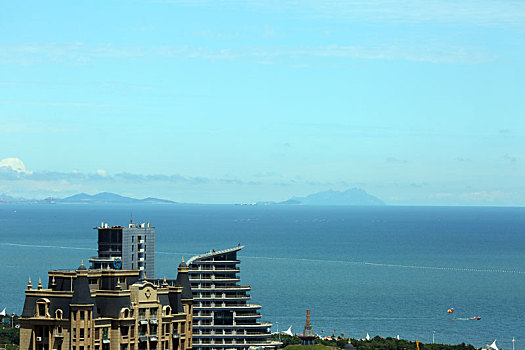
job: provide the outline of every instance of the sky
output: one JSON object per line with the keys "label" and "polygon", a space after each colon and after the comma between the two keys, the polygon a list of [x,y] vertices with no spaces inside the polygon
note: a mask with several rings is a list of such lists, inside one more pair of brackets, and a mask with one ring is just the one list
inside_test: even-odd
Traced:
{"label": "sky", "polygon": [[101,1],[61,1],[3,1],[0,22],[0,193],[28,198],[63,197],[81,192],[93,194],[108,191],[140,198],[152,196],[183,202],[206,203],[232,203],[282,200],[326,190],[360,188],[392,205],[470,205],[525,206],[525,1],[474,0],[373,0],[278,0],[113,0]]}

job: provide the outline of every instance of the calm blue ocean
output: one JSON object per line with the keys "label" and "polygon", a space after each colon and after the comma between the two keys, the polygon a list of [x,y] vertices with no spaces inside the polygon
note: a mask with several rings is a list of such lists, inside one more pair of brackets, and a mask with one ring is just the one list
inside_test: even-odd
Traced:
{"label": "calm blue ocean", "polygon": [[[340,333],[356,338],[379,335],[431,342],[434,330],[436,342],[451,343],[467,342],[480,347],[496,339],[499,348],[512,349],[512,337],[517,338],[516,349],[525,349],[525,208],[411,207],[359,207],[253,206],[203,205],[114,207],[110,206],[24,205],[0,205],[0,248],[1,264],[0,309],[6,306],[8,312],[21,313],[28,276],[36,283],[40,275],[45,282],[48,270],[76,268],[96,253],[97,237],[94,228],[102,221],[115,225],[127,225],[132,211],[134,222],[149,222],[157,228],[156,277],[174,277],[181,257],[232,247],[240,243],[247,246],[240,252],[242,284],[252,285],[252,302],[262,304],[263,320],[274,323],[273,331],[291,326],[294,332],[302,332],[306,309],[310,309],[314,331],[325,334]],[[465,320],[472,316],[482,316],[480,321]],[[456,308],[453,316],[446,313],[449,307]]]}

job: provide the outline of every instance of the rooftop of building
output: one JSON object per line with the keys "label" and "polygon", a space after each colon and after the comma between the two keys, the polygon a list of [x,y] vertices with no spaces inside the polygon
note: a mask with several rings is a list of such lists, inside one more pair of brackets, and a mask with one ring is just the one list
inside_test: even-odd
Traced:
{"label": "rooftop of building", "polygon": [[245,247],[244,245],[239,245],[236,247],[230,248],[222,250],[217,251],[213,249],[209,252],[204,254],[198,255],[191,257],[187,262],[188,267],[190,265],[194,262],[200,260],[208,258],[225,254],[238,251]]}
{"label": "rooftop of building", "polygon": [[186,299],[192,299],[186,296],[192,292],[189,283],[180,283],[180,279],[184,280],[184,274],[176,276],[179,283],[173,283],[169,285],[164,281],[141,279],[138,270],[86,269],[82,263],[77,270],[59,270],[49,271],[48,287],[44,288],[39,278],[38,285],[33,287],[30,279],[25,293],[26,295],[22,317],[34,317],[36,304],[39,300],[48,300],[51,314],[60,309],[68,316],[70,305],[93,305],[94,313],[102,317],[117,317],[122,307],[129,307],[133,298],[133,288],[141,288],[149,285],[158,291],[158,302],[163,305],[168,305],[176,312],[183,312],[182,302]]}
{"label": "rooftop of building", "polygon": [[126,226],[114,225],[110,225],[107,223],[101,222],[101,225],[97,227],[94,227],[94,229],[117,229],[136,228],[154,228],[156,227],[150,225],[150,222],[140,223],[136,223],[132,222]]}

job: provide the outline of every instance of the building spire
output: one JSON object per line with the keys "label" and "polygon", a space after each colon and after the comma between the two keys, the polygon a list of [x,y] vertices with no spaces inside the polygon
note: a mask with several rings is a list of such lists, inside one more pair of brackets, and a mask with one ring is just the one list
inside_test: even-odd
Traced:
{"label": "building spire", "polygon": [[27,289],[30,290],[32,289],[31,278],[32,277],[29,277],[28,282]]}
{"label": "building spire", "polygon": [[39,276],[39,279],[37,289],[40,290],[42,289],[42,286],[41,279]]}
{"label": "building spire", "polygon": [[167,280],[166,281],[166,276],[164,276],[163,283],[162,282],[162,287],[168,287]]}

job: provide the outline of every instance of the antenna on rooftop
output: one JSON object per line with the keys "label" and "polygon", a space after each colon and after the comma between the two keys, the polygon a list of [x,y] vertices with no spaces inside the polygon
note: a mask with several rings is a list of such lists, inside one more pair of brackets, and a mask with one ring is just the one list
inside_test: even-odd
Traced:
{"label": "antenna on rooftop", "polygon": [[132,217],[132,211],[130,211],[130,224],[134,223],[133,222]]}

